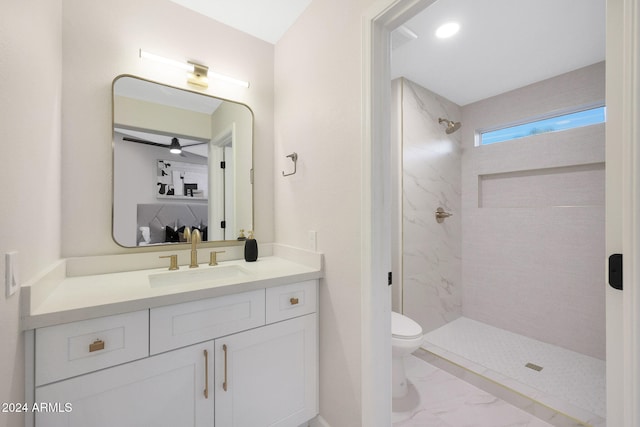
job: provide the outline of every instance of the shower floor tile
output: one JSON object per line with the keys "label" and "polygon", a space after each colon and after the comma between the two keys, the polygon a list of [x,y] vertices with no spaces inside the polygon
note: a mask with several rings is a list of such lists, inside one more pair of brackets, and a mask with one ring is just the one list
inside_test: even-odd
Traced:
{"label": "shower floor tile", "polygon": [[[594,414],[605,419],[606,399],[605,362],[597,359],[513,333],[470,319],[462,317],[426,335],[424,349],[465,367],[465,360],[469,361],[515,381],[505,385],[546,404],[553,403],[560,412],[569,413],[574,406],[586,412],[579,420]],[[538,371],[526,367],[527,362],[537,365],[543,369]],[[479,372],[491,378],[492,373]]]}
{"label": "shower floor tile", "polygon": [[460,379],[414,356],[409,356],[406,360],[407,377],[410,383],[410,396],[394,402],[394,427],[510,427],[514,426],[523,427],[551,427],[553,426]]}

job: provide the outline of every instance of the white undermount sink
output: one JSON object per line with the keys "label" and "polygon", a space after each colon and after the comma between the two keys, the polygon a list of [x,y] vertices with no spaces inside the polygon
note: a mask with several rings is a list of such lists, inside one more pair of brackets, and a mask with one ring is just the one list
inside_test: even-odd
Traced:
{"label": "white undermount sink", "polygon": [[205,282],[214,284],[219,283],[232,278],[236,278],[249,275],[250,272],[238,265],[217,265],[219,266],[190,269],[186,269],[178,271],[171,271],[149,275],[149,282],[151,287],[157,287],[181,285],[188,285],[194,283],[200,284]]}

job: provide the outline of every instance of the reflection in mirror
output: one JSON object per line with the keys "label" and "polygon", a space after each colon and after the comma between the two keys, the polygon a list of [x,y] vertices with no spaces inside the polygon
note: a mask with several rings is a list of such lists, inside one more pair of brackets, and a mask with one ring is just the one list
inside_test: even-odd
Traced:
{"label": "reflection in mirror", "polygon": [[119,76],[113,82],[113,173],[113,238],[120,246],[131,247],[185,242],[190,233],[184,231],[200,230],[203,241],[237,240],[241,229],[253,229],[253,199],[251,178],[253,135],[253,118],[251,110],[245,105],[128,76]]}

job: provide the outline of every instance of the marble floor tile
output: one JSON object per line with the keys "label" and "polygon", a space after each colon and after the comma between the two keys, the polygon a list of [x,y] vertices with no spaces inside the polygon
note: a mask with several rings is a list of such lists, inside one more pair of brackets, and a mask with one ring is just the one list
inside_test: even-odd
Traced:
{"label": "marble floor tile", "polygon": [[409,356],[406,360],[407,377],[410,383],[409,393],[406,398],[394,400],[393,405],[394,427],[551,427],[553,426],[460,379],[414,356]]}

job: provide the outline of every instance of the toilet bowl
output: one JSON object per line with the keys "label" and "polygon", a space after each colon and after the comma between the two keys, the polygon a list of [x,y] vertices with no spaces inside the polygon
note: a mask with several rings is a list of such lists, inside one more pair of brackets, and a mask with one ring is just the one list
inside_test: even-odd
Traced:
{"label": "toilet bowl", "polygon": [[392,312],[392,396],[394,399],[401,398],[407,395],[408,391],[404,358],[419,348],[423,339],[422,329],[420,325],[411,319],[399,313]]}

